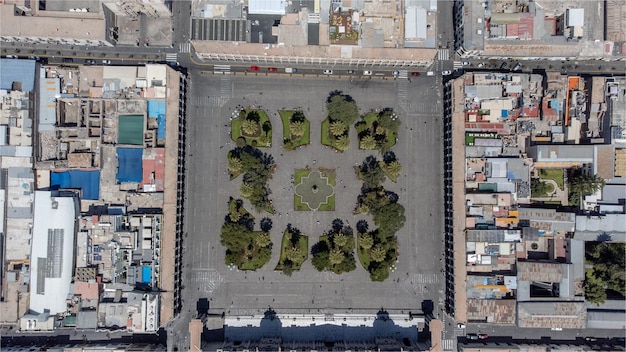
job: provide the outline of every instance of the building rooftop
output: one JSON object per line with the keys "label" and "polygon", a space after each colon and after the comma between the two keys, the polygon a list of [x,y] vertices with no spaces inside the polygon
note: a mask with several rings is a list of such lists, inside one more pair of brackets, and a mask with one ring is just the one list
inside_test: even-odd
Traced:
{"label": "building rooftop", "polygon": [[70,283],[72,279],[74,249],[75,223],[77,216],[77,206],[73,197],[60,197],[51,191],[35,191],[35,200],[33,234],[33,242],[41,245],[32,246],[31,265],[30,310],[39,313],[49,310],[51,315],[67,311],[66,299],[70,291]]}

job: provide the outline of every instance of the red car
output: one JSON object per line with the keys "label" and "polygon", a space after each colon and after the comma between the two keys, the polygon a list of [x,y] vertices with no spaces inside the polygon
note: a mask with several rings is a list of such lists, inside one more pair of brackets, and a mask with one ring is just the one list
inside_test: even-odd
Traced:
{"label": "red car", "polygon": [[418,72],[411,72],[411,76],[415,77],[420,76],[420,73]]}
{"label": "red car", "polygon": [[278,69],[274,67],[270,67],[266,69],[269,71],[267,72],[277,72],[278,70]]}
{"label": "red car", "polygon": [[260,67],[256,66],[251,66],[250,69],[252,71],[259,71],[260,69]]}

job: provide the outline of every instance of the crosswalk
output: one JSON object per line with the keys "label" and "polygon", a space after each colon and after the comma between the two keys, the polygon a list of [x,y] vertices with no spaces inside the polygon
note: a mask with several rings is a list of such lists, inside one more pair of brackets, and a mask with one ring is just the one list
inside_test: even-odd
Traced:
{"label": "crosswalk", "polygon": [[166,62],[171,62],[175,63],[178,62],[177,53],[167,53],[166,56]]}
{"label": "crosswalk", "polygon": [[224,281],[224,278],[215,270],[201,270],[199,271],[193,271],[191,279],[191,285],[198,288],[201,292],[210,293],[214,292]]}
{"label": "crosswalk", "polygon": [[459,69],[463,67],[463,66],[462,62],[456,61],[454,61],[453,64],[453,68],[455,69]]}
{"label": "crosswalk", "polygon": [[229,65],[214,65],[213,69],[214,73],[226,74],[230,74],[231,72],[231,66]]}
{"label": "crosswalk", "polygon": [[437,53],[438,60],[442,61],[446,61],[450,59],[450,50],[448,49],[438,49],[438,55]]}
{"label": "crosswalk", "polygon": [[397,78],[403,79],[407,79],[408,77],[408,71],[406,70],[400,70],[399,69]]}
{"label": "crosswalk", "polygon": [[454,351],[454,340],[452,339],[445,339],[441,341],[442,343],[442,347],[443,351]]}
{"label": "crosswalk", "polygon": [[191,51],[191,43],[187,42],[185,43],[179,43],[179,52],[182,53],[190,53]]}

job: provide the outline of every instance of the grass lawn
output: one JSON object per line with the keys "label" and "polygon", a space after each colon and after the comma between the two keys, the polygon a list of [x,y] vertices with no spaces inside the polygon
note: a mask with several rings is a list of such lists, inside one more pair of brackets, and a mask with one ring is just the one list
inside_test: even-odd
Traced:
{"label": "grass lawn", "polygon": [[[269,130],[266,135],[262,128],[265,122],[270,122],[268,117],[264,110],[244,110],[240,112],[239,116],[231,121],[231,138],[235,143],[239,137],[243,137],[246,141],[246,144],[251,146],[258,147],[271,147],[272,135],[272,129]],[[260,132],[258,136],[247,136],[243,135],[242,128],[242,124],[245,119],[247,115],[250,111],[256,111],[259,115],[259,130]],[[265,143],[263,143],[262,139],[266,139]]]}
{"label": "grass lawn", "polygon": [[543,179],[550,179],[555,181],[560,189],[564,191],[564,183],[563,170],[561,169],[539,169],[539,177]]}
{"label": "grass lawn", "polygon": [[358,244],[359,242],[358,235],[357,238],[357,255],[362,266],[365,270],[368,270],[370,262],[370,258],[369,255],[365,249],[364,249]]}
{"label": "grass lawn", "polygon": [[304,133],[302,137],[295,139],[292,138],[289,127],[289,123],[292,115],[297,111],[293,110],[279,110],[279,114],[283,125],[283,140],[287,139],[291,140],[290,146],[284,145],[286,149],[294,149],[302,145],[306,145],[310,144],[310,122],[306,118],[303,123],[304,127]]}
{"label": "grass lawn", "polygon": [[[301,235],[298,242],[298,246],[302,255],[300,260],[293,262],[292,269],[295,270],[299,270],[302,264],[308,257],[308,236]],[[291,247],[291,234],[285,229],[283,236],[281,246],[281,252],[279,262],[275,269],[276,270],[283,270],[284,263],[286,259],[286,250]]]}
{"label": "grass lawn", "polygon": [[[331,134],[329,130],[330,122],[328,118],[322,122],[321,129],[321,143],[324,145],[329,146],[340,152],[344,151],[337,147],[336,142],[336,138]],[[349,139],[349,125],[347,128],[347,135]]]}
{"label": "grass lawn", "polygon": [[[238,268],[241,270],[255,270],[259,269],[269,262],[271,258],[271,251],[267,248],[260,248],[256,245],[253,245],[251,259],[244,260]],[[264,251],[262,250],[269,251],[270,255],[264,256],[260,256],[260,251]],[[253,233],[255,237],[264,232],[261,231],[254,231]]]}
{"label": "grass lawn", "polygon": [[[310,211],[312,210],[306,203],[302,202],[302,197],[294,192],[294,211]],[[294,173],[294,186],[298,185],[302,182],[302,178],[308,176],[312,170],[308,169],[296,169]],[[324,177],[328,177],[328,183],[333,187],[335,187],[335,179],[336,173],[334,169],[320,169],[320,174]],[[334,194],[328,198],[328,202],[325,204],[321,204],[317,210],[320,211],[335,211],[335,194]]]}
{"label": "grass lawn", "polygon": [[[386,135],[386,141],[385,145],[387,150],[391,150],[394,145],[395,147],[397,135],[398,134],[387,131],[385,131]],[[366,124],[366,128],[369,130],[374,122],[378,121],[379,120],[378,113],[376,113],[371,112],[366,114],[363,118]],[[373,131],[370,131],[370,134],[373,135]]]}

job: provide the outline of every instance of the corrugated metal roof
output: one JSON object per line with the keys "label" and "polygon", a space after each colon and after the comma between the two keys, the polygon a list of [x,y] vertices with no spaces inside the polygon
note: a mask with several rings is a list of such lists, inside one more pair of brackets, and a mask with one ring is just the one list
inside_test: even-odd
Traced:
{"label": "corrugated metal roof", "polygon": [[248,14],[274,15],[284,15],[285,13],[286,2],[283,0],[248,0]]}
{"label": "corrugated metal roof", "polygon": [[60,78],[42,78],[39,89],[39,93],[40,97],[39,102],[39,108],[38,131],[50,131],[54,130],[56,119],[56,97],[60,92]]}
{"label": "corrugated metal roof", "polygon": [[583,7],[578,9],[567,9],[567,14],[566,25],[570,27],[581,26],[585,25],[584,24],[584,11]]}
{"label": "corrugated metal roof", "polygon": [[427,36],[427,10],[421,7],[414,6],[406,8],[405,25],[405,39],[425,39]]}
{"label": "corrugated metal roof", "polygon": [[1,59],[0,59],[0,89],[12,90],[12,86],[13,82],[21,82],[21,91],[33,91],[34,87],[35,71],[35,67],[36,61],[32,60]]}

